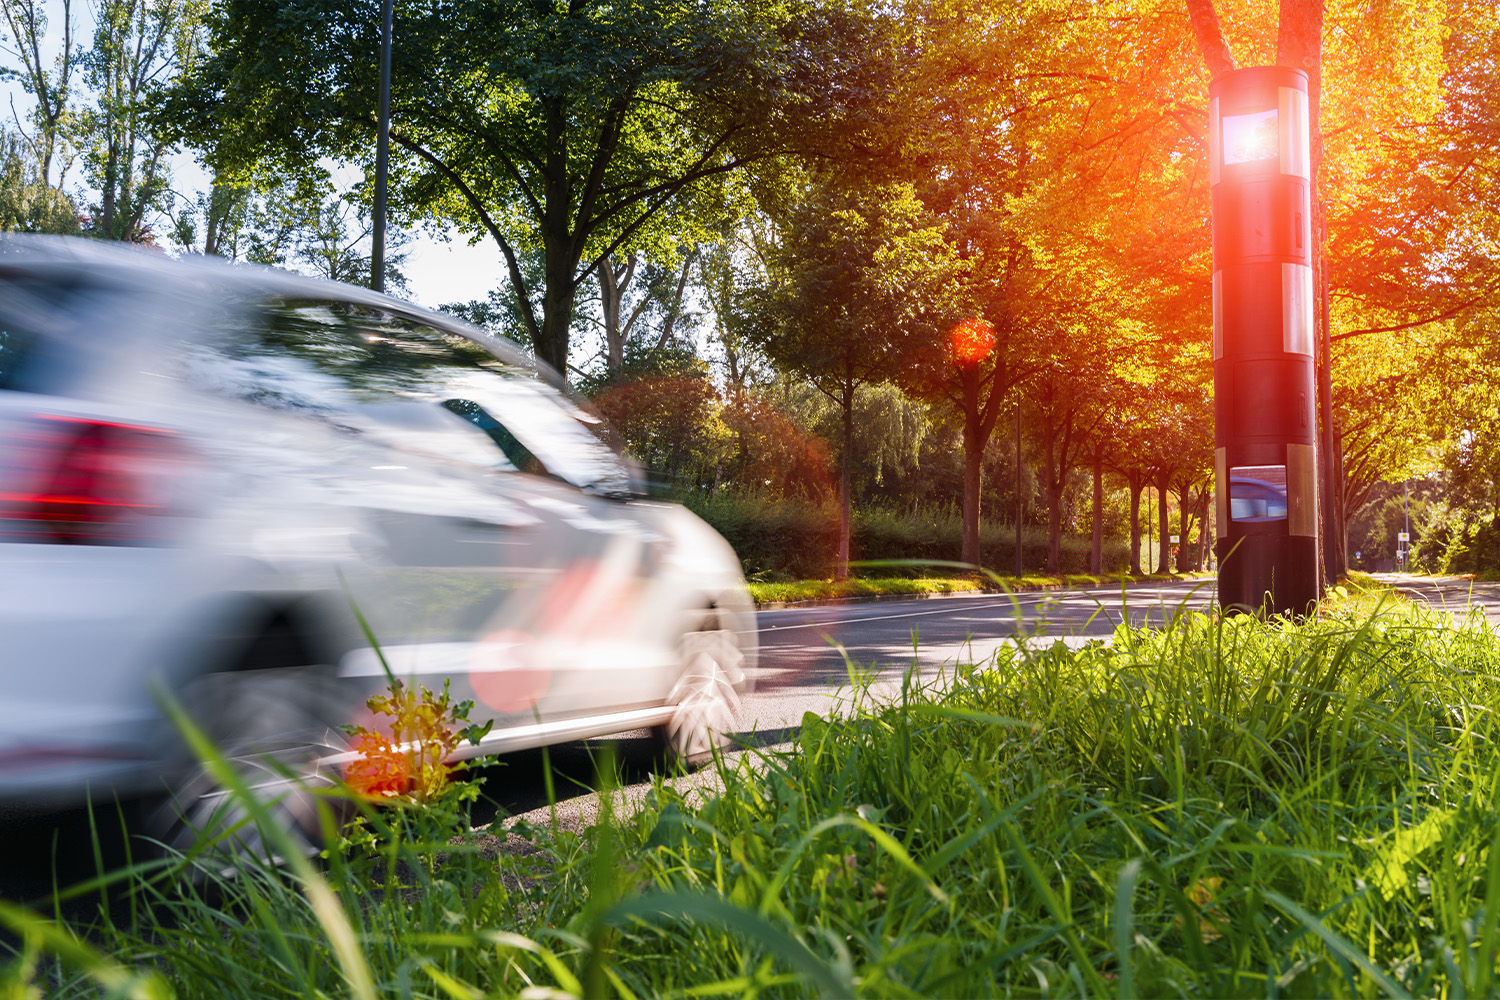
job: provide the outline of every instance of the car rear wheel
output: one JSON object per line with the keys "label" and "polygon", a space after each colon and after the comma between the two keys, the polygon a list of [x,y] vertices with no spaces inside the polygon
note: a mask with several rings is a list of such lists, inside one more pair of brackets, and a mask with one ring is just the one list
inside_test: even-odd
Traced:
{"label": "car rear wheel", "polygon": [[[310,666],[243,670],[208,674],[189,684],[181,697],[189,715],[269,813],[272,821],[288,833],[297,850],[310,855],[319,851],[324,837],[317,792],[332,783],[317,771],[317,760],[344,748],[345,740],[337,725],[341,713],[336,679],[326,667]],[[255,824],[244,802],[221,787],[209,765],[193,760],[176,769],[165,794],[149,815],[147,834],[170,851],[185,853],[201,847],[222,861],[245,855],[274,859],[279,853]]]}
{"label": "car rear wheel", "polygon": [[744,656],[734,632],[719,628],[717,618],[710,616],[701,630],[685,634],[679,646],[683,669],[667,700],[674,712],[669,722],[655,728],[656,739],[670,759],[694,765],[710,760],[715,750],[726,745],[734,729],[735,716],[740,706],[739,692],[744,686],[746,677],[742,667]]}

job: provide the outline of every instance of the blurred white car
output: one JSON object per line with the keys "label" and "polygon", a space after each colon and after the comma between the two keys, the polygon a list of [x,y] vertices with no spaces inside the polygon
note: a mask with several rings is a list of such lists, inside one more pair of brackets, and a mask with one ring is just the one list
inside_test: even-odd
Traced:
{"label": "blurred white car", "polygon": [[[558,377],[499,340],[456,321],[368,291],[264,269],[75,241],[11,238],[0,244],[0,805],[57,805],[93,797],[174,791],[191,817],[200,785],[152,691],[157,684],[186,704],[216,741],[246,759],[266,748],[287,751],[283,760],[339,762],[342,723],[359,722],[364,699],[386,682],[379,654],[400,678],[475,701],[473,721],[496,720],[488,736],[459,755],[481,755],[652,726],[679,756],[701,756],[729,723],[755,656],[753,609],[734,552],[713,530],[681,507],[645,499],[601,422],[567,396]],[[353,607],[370,623],[380,654],[362,634]]]}

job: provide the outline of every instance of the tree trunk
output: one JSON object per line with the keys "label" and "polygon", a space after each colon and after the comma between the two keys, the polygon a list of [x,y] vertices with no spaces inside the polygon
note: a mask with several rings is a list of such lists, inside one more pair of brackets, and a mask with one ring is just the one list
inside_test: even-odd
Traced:
{"label": "tree trunk", "polygon": [[1200,534],[1196,564],[1199,569],[1203,569],[1209,566],[1212,543],[1216,535],[1216,527],[1211,521],[1211,513],[1213,509],[1213,489],[1209,487],[1201,491],[1199,500],[1200,510]]}
{"label": "tree trunk", "polygon": [[1054,484],[1050,478],[1046,488],[1048,507],[1048,549],[1047,572],[1054,574],[1060,573],[1061,498],[1063,491],[1061,484]]}
{"label": "tree trunk", "polygon": [[216,183],[211,187],[206,207],[204,250],[205,255],[214,256],[219,256],[220,233],[221,226],[225,221],[219,210],[222,196],[221,191],[221,186]]}
{"label": "tree trunk", "polygon": [[1060,503],[1062,490],[1058,481],[1056,448],[1057,430],[1052,421],[1050,413],[1044,412],[1042,416],[1044,423],[1042,435],[1043,457],[1044,489],[1048,512],[1048,549],[1046,571],[1054,574],[1060,571],[1060,538],[1061,518]]}
{"label": "tree trunk", "polygon": [[1096,441],[1093,457],[1092,538],[1090,566],[1090,573],[1097,575],[1102,574],[1103,570],[1103,449],[1101,444]]}
{"label": "tree trunk", "polygon": [[1188,549],[1194,514],[1190,483],[1183,481],[1177,490],[1178,502],[1178,542],[1173,548],[1176,569],[1180,572],[1193,567],[1188,566],[1190,560]]}
{"label": "tree trunk", "polygon": [[981,564],[980,531],[979,533],[983,458],[986,437],[976,423],[966,419],[963,430],[964,448],[964,479],[961,518],[962,524],[961,561],[976,566]]}
{"label": "tree trunk", "polygon": [[1168,498],[1169,494],[1170,475],[1163,473],[1156,485],[1159,498],[1157,524],[1160,541],[1157,573],[1168,573],[1172,572],[1171,561],[1171,548],[1169,540],[1170,514]]}
{"label": "tree trunk", "polygon": [[114,231],[116,208],[116,185],[118,165],[118,156],[116,143],[112,139],[108,142],[102,195],[101,216],[98,226],[100,238],[107,240],[117,239]]}
{"label": "tree trunk", "polygon": [[1343,449],[1341,429],[1335,420],[1333,431],[1333,474],[1335,489],[1333,510],[1335,527],[1334,566],[1335,579],[1342,579],[1348,575],[1348,527],[1349,519],[1344,488],[1345,474]]}
{"label": "tree trunk", "polygon": [[536,356],[566,378],[571,321],[574,303],[574,276],[583,249],[571,229],[572,199],[572,176],[569,172],[565,97],[555,96],[543,101],[546,161],[543,173],[543,198],[541,228],[544,258],[543,318],[534,343]]}
{"label": "tree trunk", "polygon": [[662,331],[656,345],[656,350],[660,351],[670,343],[671,334],[677,317],[679,313],[691,265],[696,257],[696,249],[685,256],[673,300],[663,325]]}
{"label": "tree trunk", "polygon": [[840,461],[840,523],[835,577],[841,581],[849,576],[852,525],[851,476],[853,430],[853,417],[852,410],[854,387],[853,382],[845,382],[841,398],[843,434],[842,451]]}
{"label": "tree trunk", "polygon": [[620,314],[624,290],[630,285],[637,259],[633,254],[624,266],[623,273],[616,271],[614,257],[607,257],[599,264],[598,273],[606,348],[606,364],[609,371],[615,372],[623,368],[626,331],[621,329]]}
{"label": "tree trunk", "polygon": [[1143,485],[1138,477],[1131,476],[1128,483],[1130,496],[1130,572],[1136,576],[1143,576],[1141,560],[1142,536],[1140,520],[1141,496]]}
{"label": "tree trunk", "polygon": [[1212,0],[1187,0],[1186,6],[1199,49],[1212,76],[1217,77],[1235,69],[1235,64]]}
{"label": "tree trunk", "polygon": [[574,264],[570,254],[555,254],[548,251],[545,268],[546,274],[543,301],[543,316],[539,338],[534,347],[537,357],[566,378],[567,372],[569,337],[574,300],[572,283]]}

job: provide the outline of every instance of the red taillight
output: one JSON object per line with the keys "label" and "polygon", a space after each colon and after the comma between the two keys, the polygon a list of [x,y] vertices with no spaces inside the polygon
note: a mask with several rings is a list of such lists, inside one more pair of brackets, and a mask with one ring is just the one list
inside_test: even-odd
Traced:
{"label": "red taillight", "polygon": [[29,421],[0,441],[5,453],[0,459],[0,541],[106,545],[150,544],[160,541],[161,515],[172,513],[174,488],[183,468],[183,451],[172,431],[137,425],[71,417],[45,416]]}

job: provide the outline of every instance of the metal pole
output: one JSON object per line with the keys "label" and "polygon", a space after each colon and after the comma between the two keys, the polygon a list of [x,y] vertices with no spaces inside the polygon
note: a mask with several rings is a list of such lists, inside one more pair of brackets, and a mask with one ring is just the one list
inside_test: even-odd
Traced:
{"label": "metal pole", "polygon": [[377,292],[383,292],[386,242],[386,230],[391,69],[391,53],[393,29],[393,0],[382,0],[382,31],[380,52],[376,168],[374,200],[370,287]]}
{"label": "metal pole", "polygon": [[1404,498],[1404,520],[1405,524],[1404,533],[1407,540],[1402,548],[1402,571],[1406,573],[1409,563],[1409,550],[1411,545],[1410,534],[1409,503],[1409,479],[1403,482]]}
{"label": "metal pole", "polygon": [[1016,531],[1015,553],[1016,573],[1017,579],[1023,575],[1022,560],[1022,525],[1021,458],[1021,409],[1019,401],[1016,408],[1015,447],[1016,470],[1015,475]]}

